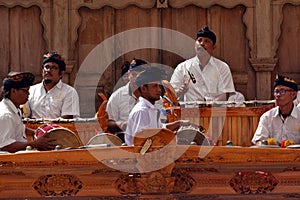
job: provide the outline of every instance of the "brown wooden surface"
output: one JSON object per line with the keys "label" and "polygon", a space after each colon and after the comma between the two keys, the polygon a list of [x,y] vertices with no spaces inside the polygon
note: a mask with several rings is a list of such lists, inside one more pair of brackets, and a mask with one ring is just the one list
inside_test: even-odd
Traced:
{"label": "brown wooden surface", "polygon": [[206,129],[207,136],[209,136],[218,146],[222,146],[226,145],[227,141],[231,140],[235,146],[245,146],[243,147],[251,146],[251,140],[258,125],[259,119],[262,114],[274,106],[271,104],[258,107],[212,107],[190,108],[181,108],[179,115],[177,109],[177,113],[180,117],[181,115],[180,119],[186,119],[196,124],[201,125]]}
{"label": "brown wooden surface", "polygon": [[[201,198],[228,199],[283,199],[295,197],[299,197],[300,185],[300,149],[292,149],[217,147],[183,146],[169,146],[169,147],[151,149],[143,156],[138,153],[141,147],[118,147],[103,148],[20,153],[0,155],[0,198],[41,198],[46,196],[53,197],[68,197],[74,199],[82,197],[97,197],[101,199],[158,199],[197,199]],[[162,168],[144,173],[142,164],[150,158],[150,165],[155,165],[167,158],[174,158],[176,161],[169,165]],[[128,169],[138,169],[137,174],[129,173]],[[159,152],[166,156],[152,154],[149,158],[151,152]]]}
{"label": "brown wooden surface", "polygon": [[[110,37],[128,30],[133,30],[137,28],[151,27],[166,28],[193,38],[198,30],[205,25],[209,25],[217,36],[217,45],[214,55],[227,62],[231,69],[236,89],[244,94],[247,100],[256,99],[272,99],[272,83],[276,73],[288,75],[300,83],[299,66],[299,40],[297,40],[298,33],[299,4],[300,0],[287,1],[269,0],[264,1],[256,0],[199,1],[189,0],[183,1],[165,0],[164,4],[168,7],[163,9],[156,6],[161,2],[154,0],[144,0],[78,1],[55,1],[33,0],[28,1],[18,0],[0,0],[0,16],[2,20],[0,35],[0,67],[0,78],[4,77],[9,71],[30,71],[34,73],[37,81],[41,80],[41,72],[40,65],[44,50],[56,50],[62,54],[67,64],[67,72],[63,80],[72,85],[76,82],[78,70],[83,62],[95,47]],[[141,48],[126,53],[127,47],[133,43],[140,44],[139,37],[132,43],[125,38],[120,43],[113,45],[113,52],[105,52],[105,57],[114,58],[107,68],[101,63],[97,63],[100,69],[95,72],[104,71],[101,77],[92,80],[91,76],[94,72],[85,71],[87,76],[83,85],[79,85],[77,88],[81,97],[80,105],[82,117],[93,117],[99,106],[98,92],[103,92],[110,95],[115,85],[119,87],[122,83],[118,82],[121,72],[121,67],[124,62],[136,57],[175,68],[178,63],[194,55],[193,45],[189,45],[173,38],[172,33],[159,37],[153,36],[145,36],[152,42],[157,44],[158,48]],[[179,49],[179,53],[174,52],[164,49],[167,47],[174,49]]]}
{"label": "brown wooden surface", "polygon": [[[206,135],[212,139],[216,145],[221,146],[225,146],[228,140],[231,140],[235,146],[242,146],[247,147],[252,145],[251,140],[256,129],[261,115],[268,110],[274,106],[272,105],[267,105],[259,107],[212,107],[190,108],[183,108],[175,110],[177,115],[181,117],[176,119],[184,119],[189,120],[194,123],[203,126],[206,130]],[[74,122],[70,123],[54,122],[61,126],[69,129],[78,135],[84,145],[90,140],[93,136],[102,131],[101,127],[97,121],[92,122]],[[44,123],[33,123],[25,122],[25,125],[30,128],[36,129]],[[30,140],[32,139],[29,135],[28,138]]]}

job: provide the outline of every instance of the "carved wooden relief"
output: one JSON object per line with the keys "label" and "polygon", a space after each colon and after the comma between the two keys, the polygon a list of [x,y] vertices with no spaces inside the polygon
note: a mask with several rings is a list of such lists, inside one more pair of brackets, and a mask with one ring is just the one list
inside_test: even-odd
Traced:
{"label": "carved wooden relief", "polygon": [[230,186],[238,193],[243,194],[256,194],[269,193],[276,187],[279,182],[271,173],[270,173],[258,171],[256,172],[240,172],[235,175],[229,182]]}
{"label": "carved wooden relief", "polygon": [[196,184],[196,182],[186,171],[182,170],[174,170],[171,176],[156,171],[149,174],[129,174],[123,175],[118,178],[115,183],[115,187],[117,191],[124,195],[129,195],[136,194],[134,195],[143,194],[164,194],[171,193],[175,194],[179,193],[182,194],[191,192]]}
{"label": "carved wooden relief", "polygon": [[168,0],[157,0],[157,2],[156,7],[159,8],[168,8]]}
{"label": "carved wooden relief", "polygon": [[191,191],[196,184],[196,182],[186,171],[182,170],[174,170],[172,174],[172,177],[175,177],[175,181],[173,191],[173,193],[187,193]]}
{"label": "carved wooden relief", "polygon": [[41,196],[48,196],[52,197],[57,196],[73,196],[75,195],[82,189],[83,185],[82,183],[76,176],[67,174],[51,174],[49,175],[41,176],[34,182],[33,187]]}

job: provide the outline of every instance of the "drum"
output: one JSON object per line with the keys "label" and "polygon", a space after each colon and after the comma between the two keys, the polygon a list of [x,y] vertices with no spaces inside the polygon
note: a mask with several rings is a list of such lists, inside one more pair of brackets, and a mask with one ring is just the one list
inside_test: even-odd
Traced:
{"label": "drum", "polygon": [[170,144],[172,144],[176,145],[175,140],[175,136],[174,132],[168,129],[162,128],[145,128],[147,129],[143,129],[137,132],[133,140],[134,146],[143,146],[148,139],[151,139],[151,146],[164,146]]}
{"label": "drum", "polygon": [[36,139],[42,136],[49,138],[55,139],[57,144],[63,148],[76,148],[82,146],[82,144],[80,140],[76,135],[75,133],[74,133],[70,130],[59,125],[52,123],[50,124],[44,124],[36,129],[34,137]]}
{"label": "drum", "polygon": [[87,145],[93,145],[106,144],[110,146],[121,146],[123,142],[122,141],[119,137],[109,133],[102,133],[97,135],[96,135],[91,138],[88,142]]}
{"label": "drum", "polygon": [[178,130],[176,135],[177,139],[177,144],[182,145],[190,145],[194,143],[197,145],[210,146],[211,146],[211,144],[205,134],[206,130],[202,126],[196,127],[191,125],[189,126],[181,126]]}

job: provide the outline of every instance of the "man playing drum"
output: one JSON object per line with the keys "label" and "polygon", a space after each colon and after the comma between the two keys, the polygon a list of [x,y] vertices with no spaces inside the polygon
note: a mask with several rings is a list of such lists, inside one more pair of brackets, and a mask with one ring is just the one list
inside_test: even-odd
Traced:
{"label": "man playing drum", "polygon": [[[39,150],[43,150],[54,149],[55,145],[53,139],[42,137],[34,141],[26,141],[25,126],[22,121],[22,116],[20,108],[20,105],[24,104],[28,100],[29,92],[29,88],[33,83],[35,78],[33,74],[28,72],[11,72],[4,78],[3,83],[2,92],[3,98],[0,104],[0,136],[0,148],[2,151],[15,152],[22,150],[25,150],[28,145]],[[34,131],[26,129],[26,131],[31,131],[31,135]]]}

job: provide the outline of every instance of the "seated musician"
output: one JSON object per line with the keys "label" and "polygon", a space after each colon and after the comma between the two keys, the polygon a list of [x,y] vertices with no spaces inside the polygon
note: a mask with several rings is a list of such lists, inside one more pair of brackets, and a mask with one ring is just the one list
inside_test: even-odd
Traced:
{"label": "seated musician", "polygon": [[291,140],[296,143],[300,143],[300,110],[293,102],[297,96],[298,87],[296,82],[288,77],[277,75],[274,84],[274,96],[277,106],[266,112],[261,116],[257,129],[252,139],[252,143],[257,145],[261,145],[263,141],[267,141],[272,138],[277,144],[281,144],[284,140]]}
{"label": "seated musician", "polygon": [[[0,104],[0,148],[2,151],[15,152],[22,150],[26,150],[27,145],[40,150],[45,150],[52,149],[55,147],[54,140],[42,137],[34,141],[29,142],[26,140],[25,127],[23,123],[21,114],[20,105],[24,104],[28,100],[29,92],[29,88],[33,83],[35,78],[33,74],[28,72],[11,72],[3,79],[3,85],[2,90],[3,98]],[[26,129],[27,132],[31,131],[31,134],[33,134],[33,130]]]}
{"label": "seated musician", "polygon": [[[131,62],[127,73],[129,81],[126,85],[116,90],[109,98],[106,108],[107,113],[109,118],[107,132],[114,133],[123,132],[126,130],[128,117],[130,112],[134,106],[137,102],[140,95],[140,93],[137,89],[135,82],[137,75],[142,71],[149,67],[148,62],[143,60],[134,58]],[[156,104],[157,108],[162,108],[162,100],[161,100]]]}
{"label": "seated musician", "polygon": [[30,95],[26,107],[25,116],[32,118],[45,118],[52,119],[61,118],[70,119],[79,117],[80,113],[79,108],[79,97],[76,90],[72,87],[67,84],[62,82],[62,79],[65,73],[66,69],[66,65],[62,57],[58,53],[54,52],[48,52],[44,55],[44,59],[42,63],[42,73],[43,81],[35,85],[30,88]]}
{"label": "seated musician", "polygon": [[129,115],[125,136],[125,141],[127,145],[133,145],[133,139],[136,133],[141,130],[145,128],[167,128],[173,131],[177,130],[181,124],[191,124],[186,120],[179,120],[172,122],[164,124],[161,123],[160,114],[160,110],[154,106],[156,101],[160,100],[163,92],[162,82],[163,76],[163,72],[157,67],[150,67],[145,70],[138,75],[135,82],[137,86],[140,93],[139,101],[133,108]]}
{"label": "seated musician", "polygon": [[197,37],[195,43],[195,48],[196,56],[181,63],[176,67],[171,78],[170,82],[175,90],[176,94],[181,100],[186,101],[199,101],[216,100],[223,101],[228,100],[229,96],[233,94],[235,90],[231,72],[229,66],[224,62],[214,57],[213,56],[213,51],[216,47],[216,35],[207,27],[205,27],[197,32]]}

